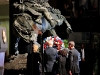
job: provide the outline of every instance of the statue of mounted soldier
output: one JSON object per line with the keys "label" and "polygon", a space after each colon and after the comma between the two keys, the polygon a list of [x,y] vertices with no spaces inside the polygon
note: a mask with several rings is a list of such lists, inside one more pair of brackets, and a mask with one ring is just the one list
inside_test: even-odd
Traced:
{"label": "statue of mounted soldier", "polygon": [[13,5],[19,12],[18,14],[14,14],[13,30],[16,37],[21,38],[26,42],[28,43],[33,42],[33,45],[36,41],[37,43],[37,38],[38,34],[43,34],[43,33],[47,31],[45,30],[49,30],[53,36],[58,36],[55,31],[54,27],[57,25],[59,25],[59,26],[63,24],[64,23],[65,23],[67,27],[66,30],[68,34],[72,33],[72,29],[71,26],[63,15],[61,15],[61,13],[59,9],[53,8],[53,7],[49,5],[48,0],[20,0],[19,4],[18,2],[14,2]]}

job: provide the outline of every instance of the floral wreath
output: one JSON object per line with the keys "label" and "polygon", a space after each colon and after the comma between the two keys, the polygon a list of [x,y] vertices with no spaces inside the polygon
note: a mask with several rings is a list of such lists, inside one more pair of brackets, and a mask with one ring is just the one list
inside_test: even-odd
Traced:
{"label": "floral wreath", "polygon": [[49,39],[53,40],[54,45],[52,46],[58,50],[63,50],[61,49],[65,48],[63,40],[57,36],[49,36],[51,37],[46,37],[43,41],[43,49],[45,50],[48,46],[48,40],[51,40]]}

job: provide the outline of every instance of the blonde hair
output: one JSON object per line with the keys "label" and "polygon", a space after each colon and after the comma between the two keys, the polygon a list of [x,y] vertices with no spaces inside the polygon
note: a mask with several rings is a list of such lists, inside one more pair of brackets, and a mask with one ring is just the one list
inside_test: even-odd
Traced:
{"label": "blonde hair", "polygon": [[40,44],[38,43],[34,43],[33,46],[33,52],[39,52]]}

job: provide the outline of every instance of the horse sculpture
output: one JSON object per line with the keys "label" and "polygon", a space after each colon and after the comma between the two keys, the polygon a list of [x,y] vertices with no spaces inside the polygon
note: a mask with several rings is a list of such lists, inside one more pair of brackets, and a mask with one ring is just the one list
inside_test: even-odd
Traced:
{"label": "horse sculpture", "polygon": [[48,30],[52,33],[50,34],[53,34],[53,36],[58,36],[55,31],[54,28],[56,25],[60,25],[59,26],[63,24],[64,21],[67,26],[67,30],[66,28],[68,34],[72,33],[72,30],[70,25],[66,19],[62,14],[61,16],[61,12],[57,9],[54,8],[49,5],[48,0],[34,0],[32,1],[23,1],[22,3],[18,3],[16,2],[13,4],[15,8],[19,8],[17,9],[21,12],[17,14],[14,14],[15,18],[14,19],[13,25],[13,29],[15,33],[17,36],[17,37],[21,38],[28,43],[30,43],[31,41],[34,42],[32,43],[37,42],[37,38],[38,34],[42,34]]}

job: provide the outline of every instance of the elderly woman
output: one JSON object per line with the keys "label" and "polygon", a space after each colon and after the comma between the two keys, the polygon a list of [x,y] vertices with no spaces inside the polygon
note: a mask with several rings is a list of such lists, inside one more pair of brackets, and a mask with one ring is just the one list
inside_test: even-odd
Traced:
{"label": "elderly woman", "polygon": [[29,56],[28,54],[29,60],[27,60],[27,63],[29,63],[29,65],[27,65],[28,70],[27,68],[28,71],[28,75],[40,75],[39,64],[40,62],[41,64],[41,57],[39,51],[39,47],[41,46],[37,43],[34,43],[33,45],[33,49],[32,47],[33,51],[31,55],[30,53]]}

